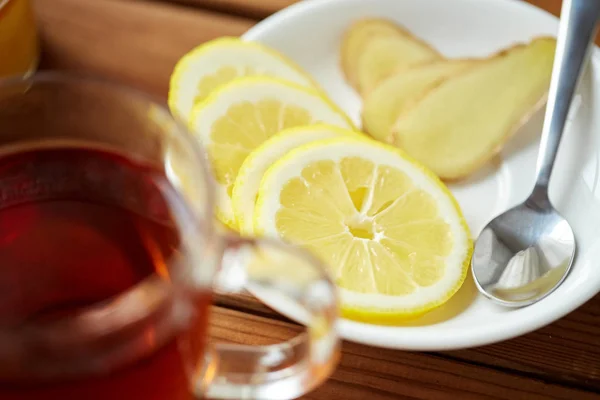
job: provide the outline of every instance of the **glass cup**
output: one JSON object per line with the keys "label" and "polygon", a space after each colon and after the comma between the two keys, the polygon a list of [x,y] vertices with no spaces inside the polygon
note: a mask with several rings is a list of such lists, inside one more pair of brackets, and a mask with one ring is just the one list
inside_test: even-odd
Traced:
{"label": "glass cup", "polygon": [[26,75],[35,71],[39,60],[39,46],[34,15],[31,7],[30,0],[0,0],[0,77],[14,75]]}
{"label": "glass cup", "polygon": [[[212,207],[214,187],[203,154],[194,137],[172,118],[165,108],[144,95],[118,85],[90,78],[44,73],[28,78],[11,78],[0,82],[0,301],[0,399],[186,399],[206,397],[228,399],[293,399],[314,388],[331,374],[339,357],[339,342],[335,327],[337,308],[336,289],[317,260],[302,251],[277,242],[228,236],[214,220]],[[287,311],[308,329],[288,342],[267,346],[214,344],[207,340],[208,313],[213,292],[235,293],[245,289]]]}

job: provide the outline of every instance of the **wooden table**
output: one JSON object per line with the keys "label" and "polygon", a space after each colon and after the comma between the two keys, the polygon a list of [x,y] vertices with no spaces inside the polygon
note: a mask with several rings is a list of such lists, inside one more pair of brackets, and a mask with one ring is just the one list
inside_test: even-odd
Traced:
{"label": "wooden table", "polygon": [[[436,353],[421,353],[385,350],[351,343],[344,344],[341,362],[333,378],[304,399],[360,400],[399,399],[403,398],[432,399],[600,399],[600,296],[596,296],[580,309],[551,325],[519,338],[502,343],[468,350]],[[42,68],[84,71],[125,83],[162,97],[166,96],[169,76],[177,59],[195,45],[222,35],[240,35],[260,19],[294,2],[294,0],[179,0],[169,1],[119,0],[34,0],[43,42]],[[214,309],[212,335],[214,339],[253,344],[266,344],[280,341],[295,333],[299,328],[248,297],[218,298]],[[560,0],[531,0],[557,15],[560,9]]]}

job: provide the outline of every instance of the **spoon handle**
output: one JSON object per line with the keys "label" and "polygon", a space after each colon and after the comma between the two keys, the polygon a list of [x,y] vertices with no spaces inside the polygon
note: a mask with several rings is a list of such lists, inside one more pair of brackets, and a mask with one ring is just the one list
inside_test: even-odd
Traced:
{"label": "spoon handle", "polygon": [[557,45],[544,122],[536,170],[536,181],[534,190],[530,199],[539,202],[548,203],[548,185],[571,104],[589,45],[593,38],[600,11],[600,0],[563,0]]}

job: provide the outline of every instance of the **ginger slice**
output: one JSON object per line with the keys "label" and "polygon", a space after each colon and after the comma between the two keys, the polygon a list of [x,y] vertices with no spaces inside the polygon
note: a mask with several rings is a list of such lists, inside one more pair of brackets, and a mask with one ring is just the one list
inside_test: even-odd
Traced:
{"label": "ginger slice", "polygon": [[517,45],[495,55],[462,73],[446,80],[430,90],[418,101],[399,115],[392,129],[394,143],[435,172],[441,179],[454,180],[466,177],[488,161],[499,152],[504,144],[529,118],[545,101],[550,81],[556,44],[555,38],[536,38],[529,43]]}
{"label": "ginger slice", "polygon": [[401,70],[384,80],[365,96],[362,114],[363,128],[376,139],[386,142],[392,142],[391,129],[394,123],[403,110],[422,97],[425,92],[438,85],[444,80],[476,64],[476,59],[462,59],[458,60],[442,60],[424,64]]}
{"label": "ginger slice", "polygon": [[392,21],[381,18],[368,18],[356,22],[348,29],[344,37],[341,48],[341,65],[347,79],[352,86],[362,93],[369,90],[399,67],[406,66],[421,62],[443,58],[437,51]]}

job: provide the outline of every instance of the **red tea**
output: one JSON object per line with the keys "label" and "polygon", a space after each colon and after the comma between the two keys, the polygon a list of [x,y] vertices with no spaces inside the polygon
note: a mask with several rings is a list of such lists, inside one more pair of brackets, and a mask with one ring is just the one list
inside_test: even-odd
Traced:
{"label": "red tea", "polygon": [[[118,295],[139,284],[155,274],[168,281],[170,262],[178,251],[180,242],[179,231],[171,217],[169,204],[163,194],[168,182],[163,172],[119,155],[101,150],[78,148],[38,148],[0,156],[0,331],[24,326],[68,320],[92,305],[107,304]],[[95,373],[61,379],[60,374],[46,380],[28,377],[25,369],[22,379],[7,378],[2,372],[32,367],[35,361],[14,367],[15,360],[0,360],[0,400],[51,399],[140,399],[173,400],[193,398],[186,371],[191,358],[201,356],[206,330],[206,316],[211,296],[207,293],[194,296],[194,303],[197,314],[185,328],[164,336],[166,308],[157,307],[159,311],[105,340],[132,342],[127,361],[96,369]],[[73,357],[85,356],[88,348],[53,353],[57,369],[73,361]]]}

